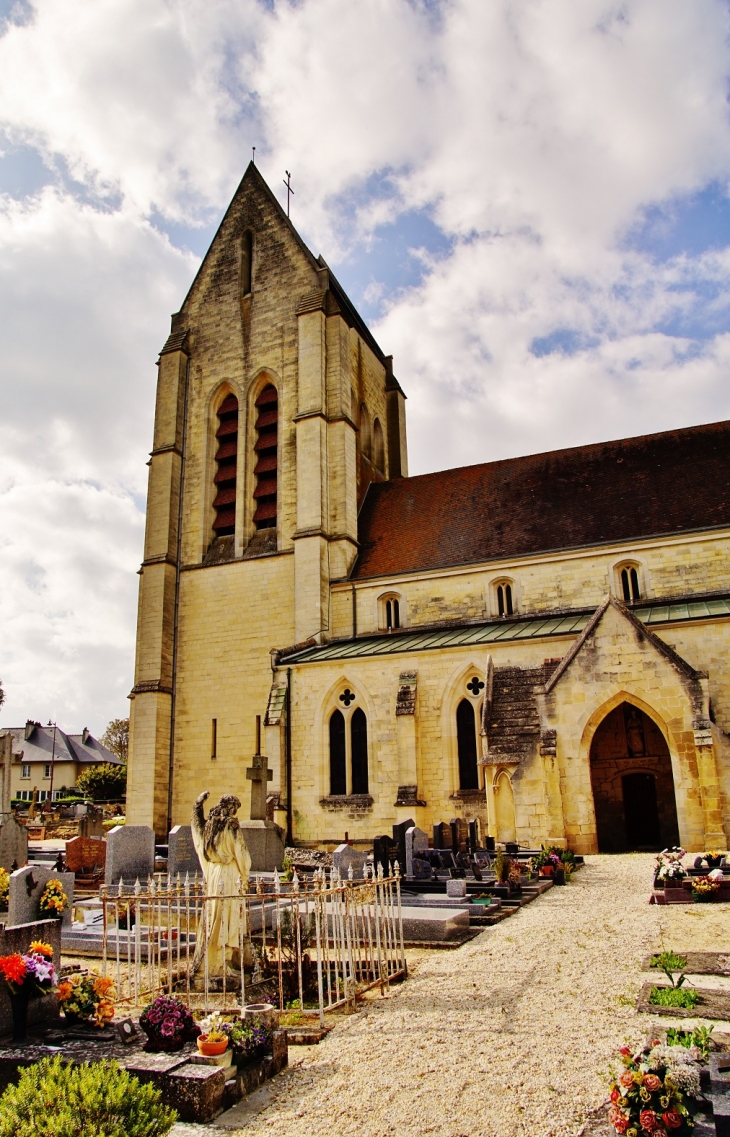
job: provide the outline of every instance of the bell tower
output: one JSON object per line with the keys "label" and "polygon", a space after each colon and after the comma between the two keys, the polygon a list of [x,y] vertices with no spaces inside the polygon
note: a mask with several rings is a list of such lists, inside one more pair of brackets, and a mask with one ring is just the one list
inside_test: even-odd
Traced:
{"label": "bell tower", "polygon": [[[253,164],[249,165],[160,353],[153,447],[150,462],[145,550],[140,576],[135,683],[132,694],[128,803],[130,822],[152,825],[161,836],[171,824],[185,822],[200,791],[246,793],[246,764],[253,749],[255,716],[266,711],[271,689],[270,652],[310,639],[322,642],[330,635],[329,582],[348,578],[358,552],[357,511],[369,481],[407,475],[404,396],[384,355],[322,258],[313,257]],[[285,803],[286,697],[266,732],[274,774],[271,789]],[[379,451],[361,445],[363,416],[367,417],[368,437],[382,439]]]}

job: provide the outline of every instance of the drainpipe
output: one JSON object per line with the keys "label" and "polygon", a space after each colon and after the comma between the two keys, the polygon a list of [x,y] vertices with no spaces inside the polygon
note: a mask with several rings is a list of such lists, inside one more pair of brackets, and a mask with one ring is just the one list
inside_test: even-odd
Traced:
{"label": "drainpipe", "polygon": [[187,422],[188,411],[189,371],[190,360],[187,356],[184,385],[183,423],[181,449],[181,462],[177,527],[177,541],[175,565],[175,588],[171,688],[170,735],[167,806],[167,833],[172,828],[172,821],[175,723],[176,715],[176,690],[178,646],[179,605],[182,533]]}
{"label": "drainpipe", "polygon": [[285,754],[287,794],[287,806],[286,811],[287,827],[286,842],[290,847],[293,843],[293,816],[292,793],[292,765],[291,742],[291,668],[287,668],[287,677],[286,714],[285,740],[286,756]]}

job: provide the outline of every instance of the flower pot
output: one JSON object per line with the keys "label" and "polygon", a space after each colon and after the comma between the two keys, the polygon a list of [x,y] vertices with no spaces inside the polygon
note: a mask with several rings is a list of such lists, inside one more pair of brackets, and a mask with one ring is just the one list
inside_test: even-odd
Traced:
{"label": "flower pot", "polygon": [[540,874],[544,877],[549,878],[553,876],[554,872],[554,865],[544,865],[540,867]]}
{"label": "flower pot", "polygon": [[556,868],[553,875],[554,883],[557,885],[565,885],[565,873],[564,869],[560,868]]}
{"label": "flower pot", "polygon": [[229,1041],[227,1038],[219,1041],[208,1041],[208,1035],[201,1035],[196,1039],[198,1051],[201,1055],[209,1057],[218,1056],[224,1053],[229,1048]]}
{"label": "flower pot", "polygon": [[255,1004],[249,1004],[244,1007],[243,1018],[252,1026],[257,1025],[268,1027],[273,1030],[277,1029],[278,1023],[278,1011],[272,1004],[264,1003],[257,1003]]}
{"label": "flower pot", "polygon": [[705,859],[710,870],[712,870],[720,867],[723,859],[722,855],[715,857],[706,856]]}
{"label": "flower pot", "polygon": [[9,992],[12,1012],[12,1042],[25,1042],[27,1035],[27,1019],[30,994],[29,988],[23,983],[16,993]]}

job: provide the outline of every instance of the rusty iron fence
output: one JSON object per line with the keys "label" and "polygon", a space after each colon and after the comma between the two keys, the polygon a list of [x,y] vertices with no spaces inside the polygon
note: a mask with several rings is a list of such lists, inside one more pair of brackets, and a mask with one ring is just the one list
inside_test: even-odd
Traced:
{"label": "rusty iron fence", "polygon": [[[307,880],[294,875],[292,881],[255,879],[251,890],[233,893],[207,894],[202,878],[151,878],[143,884],[100,890],[103,913],[102,974],[115,980],[118,1004],[137,1009],[161,994],[175,995],[193,1009],[230,1011],[265,998],[284,1010],[294,1008],[324,1018],[326,1012],[354,1004],[368,990],[380,986],[383,993],[391,981],[406,975],[399,872],[388,875],[367,873],[361,881],[318,870]],[[220,959],[219,944],[228,945],[226,967],[211,966],[211,955]]]}

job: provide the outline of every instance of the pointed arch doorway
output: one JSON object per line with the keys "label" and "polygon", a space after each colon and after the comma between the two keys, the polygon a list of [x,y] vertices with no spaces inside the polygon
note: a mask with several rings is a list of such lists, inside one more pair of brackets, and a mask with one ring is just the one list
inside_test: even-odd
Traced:
{"label": "pointed arch doorway", "polygon": [[665,738],[657,724],[639,708],[628,702],[623,702],[606,715],[595,732],[590,747],[590,767],[597,828],[599,852],[654,851],[680,843],[671,759]]}

